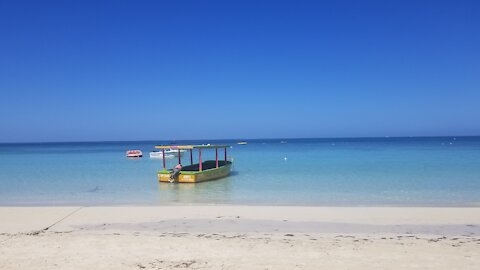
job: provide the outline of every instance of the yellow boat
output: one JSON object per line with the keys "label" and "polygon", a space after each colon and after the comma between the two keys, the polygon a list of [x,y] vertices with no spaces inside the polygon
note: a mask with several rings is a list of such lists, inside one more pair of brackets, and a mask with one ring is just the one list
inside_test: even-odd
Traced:
{"label": "yellow boat", "polygon": [[[154,147],[161,150],[162,155],[165,155],[165,150],[171,148],[169,149],[180,151],[185,150],[189,150],[190,154],[190,165],[183,166],[178,174],[173,170],[166,170],[166,162],[163,158],[163,170],[159,171],[157,175],[160,182],[173,182],[173,181],[181,183],[194,183],[218,179],[228,176],[230,174],[232,167],[232,162],[227,160],[227,148],[230,146],[224,145],[177,145],[173,146],[156,146]],[[206,149],[215,149],[216,156],[216,160],[210,160],[202,161],[202,150]],[[193,151],[198,148],[199,163],[193,164]],[[224,149],[224,160],[219,160],[219,156],[218,149]],[[178,163],[182,165],[181,155],[178,155]]]}
{"label": "yellow boat", "polygon": [[236,143],[239,145],[245,145],[248,143],[244,141]]}

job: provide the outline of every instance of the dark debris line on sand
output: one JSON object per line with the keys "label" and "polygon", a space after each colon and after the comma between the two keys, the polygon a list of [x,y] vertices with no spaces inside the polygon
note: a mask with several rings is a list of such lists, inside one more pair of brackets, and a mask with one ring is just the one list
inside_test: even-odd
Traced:
{"label": "dark debris line on sand", "polygon": [[[8,238],[1,241],[0,240],[0,244],[4,243],[18,236],[26,235],[30,236],[34,236],[39,235],[45,233],[51,228],[57,224],[61,222],[79,211],[85,207],[79,207],[73,211],[62,218],[58,220],[50,225],[42,229],[29,232],[25,233],[19,233],[13,234]],[[70,233],[68,232],[56,232],[59,233]]]}
{"label": "dark debris line on sand", "polygon": [[[155,261],[148,263],[144,265],[140,263],[137,264],[138,269],[147,269],[145,268],[152,269],[169,269],[178,268],[183,269],[192,267],[192,265],[200,263],[195,260],[170,261],[166,261],[158,259],[155,260]],[[208,262],[204,262],[204,264],[208,264]],[[197,269],[196,266],[195,269]]]}

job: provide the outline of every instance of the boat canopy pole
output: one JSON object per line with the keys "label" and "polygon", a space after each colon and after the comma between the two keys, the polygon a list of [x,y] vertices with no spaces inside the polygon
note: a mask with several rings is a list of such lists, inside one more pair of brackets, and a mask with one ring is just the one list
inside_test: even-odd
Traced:
{"label": "boat canopy pole", "polygon": [[202,154],[201,150],[202,150],[200,147],[199,152],[199,171],[202,171]]}
{"label": "boat canopy pole", "polygon": [[165,149],[162,149],[162,154],[163,166],[163,170],[166,170],[166,166],[165,153]]}
{"label": "boat canopy pole", "polygon": [[216,167],[217,169],[219,165],[218,156],[218,148],[215,148],[216,152]]}
{"label": "boat canopy pole", "polygon": [[181,153],[179,148],[178,151],[178,163],[181,164]]}
{"label": "boat canopy pole", "polygon": [[225,156],[224,154],[225,163],[227,160],[227,149],[225,146],[224,151]]}
{"label": "boat canopy pole", "polygon": [[191,165],[193,165],[193,149],[188,150],[190,151],[190,157]]}

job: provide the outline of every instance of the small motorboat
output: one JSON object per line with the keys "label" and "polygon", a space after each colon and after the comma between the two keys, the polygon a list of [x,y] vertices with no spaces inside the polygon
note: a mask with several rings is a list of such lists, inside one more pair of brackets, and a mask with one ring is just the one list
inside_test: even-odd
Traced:
{"label": "small motorboat", "polygon": [[241,141],[241,142],[236,143],[239,145],[244,145],[249,144],[245,141]]}
{"label": "small motorboat", "polygon": [[[187,150],[179,149],[175,149],[169,148],[171,149],[165,149],[165,154],[168,155],[170,154],[178,157],[179,155],[182,156],[183,156],[183,153]],[[160,150],[159,152],[161,152]]]}
{"label": "small motorboat", "polygon": [[126,156],[130,158],[139,158],[143,156],[143,154],[141,150],[130,150],[126,151]]}
{"label": "small motorboat", "polygon": [[167,148],[163,149],[160,151],[154,151],[150,152],[150,157],[152,157],[152,155],[156,157],[157,155],[162,156],[162,151],[164,151],[166,158],[168,154],[169,155],[172,155],[177,157],[179,156],[183,156],[183,155],[186,150],[182,149],[175,148],[175,146],[172,146],[172,148]]}
{"label": "small motorboat", "polygon": [[[149,153],[150,157],[150,158],[163,159],[163,155],[162,151],[153,151]],[[165,152],[165,159],[167,159],[175,157],[175,155],[173,154],[167,154],[167,152]],[[178,153],[177,151],[177,155],[178,157]]]}

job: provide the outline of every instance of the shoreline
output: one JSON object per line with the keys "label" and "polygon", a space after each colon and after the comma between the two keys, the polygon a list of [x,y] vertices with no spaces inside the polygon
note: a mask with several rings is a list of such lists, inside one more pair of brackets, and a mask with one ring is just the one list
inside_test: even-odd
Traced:
{"label": "shoreline", "polygon": [[63,202],[59,203],[52,203],[48,204],[42,203],[24,203],[0,204],[0,208],[4,208],[15,207],[19,208],[26,207],[31,207],[33,208],[38,207],[42,208],[43,207],[190,207],[197,206],[201,207],[210,206],[208,207],[217,206],[221,207],[223,206],[240,207],[244,206],[253,207],[304,207],[327,208],[480,208],[480,200],[479,202],[452,204],[429,203],[421,204],[389,204],[387,203],[383,204],[379,203],[371,204],[317,204],[303,203],[279,203],[275,204],[269,203],[202,203],[194,202],[190,203],[182,202],[143,203],[94,203],[90,204],[86,203],[71,203],[71,204]]}
{"label": "shoreline", "polygon": [[86,269],[173,269],[178,268],[201,269],[317,269],[321,266],[339,269],[479,269],[480,259],[477,255],[480,250],[480,207],[341,207],[196,205],[192,206],[143,206],[45,207],[0,207],[0,269]]}

